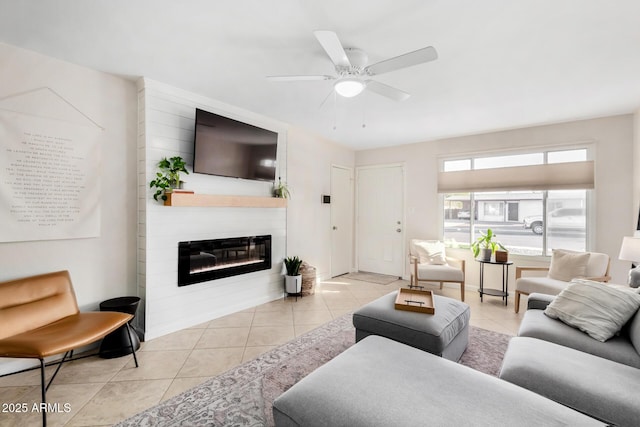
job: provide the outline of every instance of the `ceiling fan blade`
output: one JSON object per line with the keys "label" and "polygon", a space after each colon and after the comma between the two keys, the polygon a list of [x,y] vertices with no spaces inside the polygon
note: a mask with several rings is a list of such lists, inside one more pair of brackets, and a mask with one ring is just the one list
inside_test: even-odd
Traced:
{"label": "ceiling fan blade", "polygon": [[351,66],[350,62],[342,45],[335,32],[326,30],[318,30],[313,33],[332,61],[337,66],[349,67]]}
{"label": "ceiling fan blade", "polygon": [[366,89],[396,101],[402,101],[408,99],[411,95],[408,93],[401,90],[373,80],[368,80],[367,82]]}
{"label": "ceiling fan blade", "polygon": [[373,64],[365,68],[364,72],[369,75],[378,75],[392,71],[432,61],[438,58],[437,50],[430,46],[401,55]]}
{"label": "ceiling fan blade", "polygon": [[327,75],[283,75],[281,76],[267,76],[266,78],[271,81],[277,82],[300,81],[310,81],[331,80],[335,78],[335,77]]}

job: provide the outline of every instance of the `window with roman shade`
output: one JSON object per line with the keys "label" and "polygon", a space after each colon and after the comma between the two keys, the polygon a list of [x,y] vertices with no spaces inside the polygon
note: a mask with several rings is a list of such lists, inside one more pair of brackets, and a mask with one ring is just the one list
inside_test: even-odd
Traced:
{"label": "window with roman shade", "polygon": [[565,150],[553,150],[519,154],[500,154],[488,156],[471,156],[467,158],[443,159],[441,171],[438,176],[438,192],[443,196],[443,239],[452,245],[468,245],[489,227],[498,235],[498,239],[514,254],[529,255],[549,255],[554,247],[583,251],[587,249],[588,200],[590,191],[595,187],[594,161],[587,158],[589,153],[587,148],[573,148]]}

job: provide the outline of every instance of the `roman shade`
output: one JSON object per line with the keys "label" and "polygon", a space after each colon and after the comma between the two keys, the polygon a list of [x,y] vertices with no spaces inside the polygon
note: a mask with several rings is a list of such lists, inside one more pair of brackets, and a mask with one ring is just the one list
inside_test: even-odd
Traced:
{"label": "roman shade", "polygon": [[572,162],[485,169],[444,172],[440,172],[438,178],[438,193],[452,193],[486,191],[548,190],[593,189],[595,184],[594,161],[584,161],[582,162]]}

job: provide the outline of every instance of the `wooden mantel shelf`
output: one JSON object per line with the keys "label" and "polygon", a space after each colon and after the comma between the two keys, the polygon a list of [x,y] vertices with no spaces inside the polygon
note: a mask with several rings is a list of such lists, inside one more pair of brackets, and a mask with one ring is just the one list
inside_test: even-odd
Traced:
{"label": "wooden mantel shelf", "polygon": [[248,196],[222,195],[195,194],[193,193],[167,193],[167,199],[164,203],[165,206],[180,206],[203,207],[241,207],[264,208],[283,208],[287,207],[287,199],[272,197]]}

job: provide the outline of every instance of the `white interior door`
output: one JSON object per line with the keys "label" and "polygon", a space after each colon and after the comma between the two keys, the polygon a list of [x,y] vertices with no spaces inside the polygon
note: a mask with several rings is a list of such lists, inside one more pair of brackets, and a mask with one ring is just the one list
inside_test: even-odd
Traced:
{"label": "white interior door", "polygon": [[370,167],[358,169],[357,186],[357,250],[358,270],[402,277],[405,263],[403,247],[404,213],[404,196],[403,167],[399,165]]}
{"label": "white interior door", "polygon": [[333,277],[350,272],[352,264],[353,242],[353,199],[352,170],[333,165],[331,173],[331,244],[332,248],[331,253],[331,276]]}

